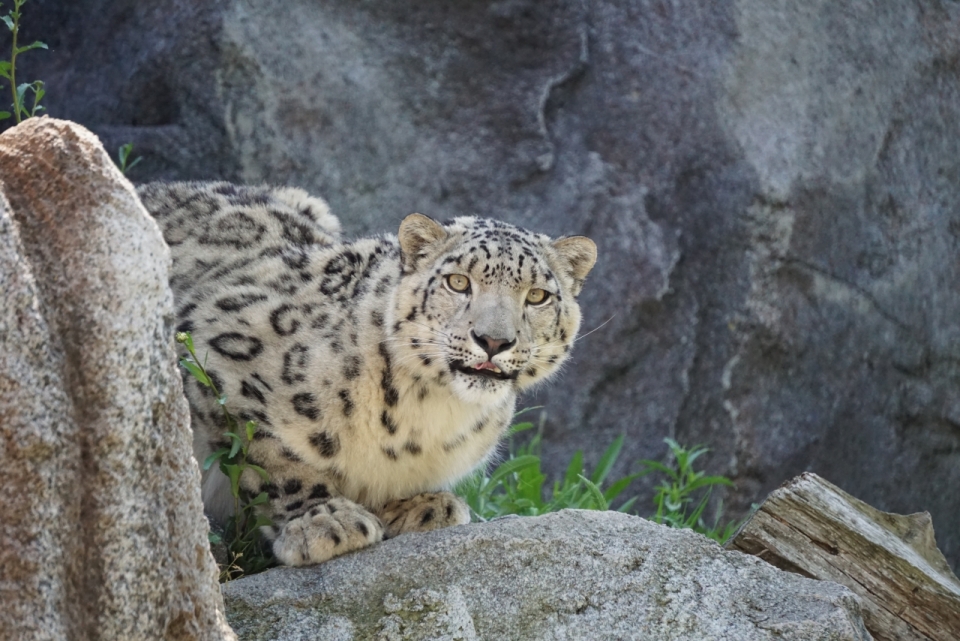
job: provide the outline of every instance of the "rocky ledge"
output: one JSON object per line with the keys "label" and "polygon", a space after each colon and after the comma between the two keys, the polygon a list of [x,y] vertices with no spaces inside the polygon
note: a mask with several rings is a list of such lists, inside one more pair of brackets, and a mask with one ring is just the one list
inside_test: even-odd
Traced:
{"label": "rocky ledge", "polygon": [[329,640],[527,639],[762,640],[864,640],[872,638],[863,626],[858,598],[841,586],[780,571],[757,558],[726,550],[692,531],[675,530],[620,513],[569,510],[540,517],[505,519],[401,537],[312,568],[279,568],[224,585],[228,620],[242,640],[285,640],[313,638]]}

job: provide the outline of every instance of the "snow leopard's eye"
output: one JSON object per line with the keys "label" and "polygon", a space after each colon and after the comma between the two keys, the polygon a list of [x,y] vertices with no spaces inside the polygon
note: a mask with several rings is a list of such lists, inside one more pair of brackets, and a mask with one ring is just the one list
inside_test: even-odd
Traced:
{"label": "snow leopard's eye", "polygon": [[532,305],[537,305],[545,303],[550,298],[550,293],[542,289],[536,288],[537,289],[532,289],[527,293],[526,302]]}
{"label": "snow leopard's eye", "polygon": [[466,276],[459,274],[451,274],[446,277],[446,281],[449,287],[454,291],[459,293],[463,293],[468,291],[470,287],[470,281]]}

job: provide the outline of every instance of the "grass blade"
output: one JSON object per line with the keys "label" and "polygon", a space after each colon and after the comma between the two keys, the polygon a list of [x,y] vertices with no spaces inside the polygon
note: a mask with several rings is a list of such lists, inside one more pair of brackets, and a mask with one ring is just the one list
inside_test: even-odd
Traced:
{"label": "grass blade", "polygon": [[592,509],[603,510],[607,510],[608,504],[598,486],[589,479],[581,475],[580,478],[581,482],[585,485],[588,491],[588,496],[593,500],[595,507]]}
{"label": "grass blade", "polygon": [[595,471],[591,476],[591,481],[596,484],[602,484],[608,474],[615,463],[619,455],[623,445],[625,436],[621,433],[607,449],[602,456]]}

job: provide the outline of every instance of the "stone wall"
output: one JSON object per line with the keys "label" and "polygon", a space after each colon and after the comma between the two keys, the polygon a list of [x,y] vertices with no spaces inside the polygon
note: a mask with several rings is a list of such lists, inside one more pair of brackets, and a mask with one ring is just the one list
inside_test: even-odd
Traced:
{"label": "stone wall", "polygon": [[812,2],[605,0],[462,2],[251,1],[142,3],[131,0],[34,1],[27,8],[28,39],[44,38],[54,50],[24,56],[24,74],[47,80],[49,113],[83,122],[102,136],[110,149],[131,141],[145,159],[132,178],[214,178],[299,185],[325,196],[352,234],[396,228],[403,215],[415,210],[440,218],[466,213],[494,216],[551,233],[588,233],[600,246],[600,260],[583,294],[586,336],[560,379],[526,401],[547,407],[545,454],[556,471],[576,448],[587,448],[589,462],[619,433],[629,434],[620,472],[640,458],[662,456],[664,435],[713,447],[710,466],[737,481],[727,503],[741,512],[786,478],[810,469],[881,509],[903,513],[930,510],[941,546],[956,568],[960,559],[960,261],[960,5],[945,0]]}

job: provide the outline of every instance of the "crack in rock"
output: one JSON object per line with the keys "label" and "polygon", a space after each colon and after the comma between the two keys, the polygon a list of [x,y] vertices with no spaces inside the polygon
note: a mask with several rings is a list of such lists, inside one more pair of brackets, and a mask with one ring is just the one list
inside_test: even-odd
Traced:
{"label": "crack in rock", "polygon": [[586,70],[589,64],[589,45],[588,28],[586,22],[586,8],[585,3],[581,3],[584,16],[579,29],[579,36],[580,44],[578,57],[574,64],[564,72],[549,79],[543,88],[538,103],[537,115],[538,129],[548,148],[546,152],[537,157],[536,162],[538,169],[542,172],[547,172],[554,166],[556,145],[551,137],[547,123],[547,109],[550,98],[554,90],[580,77]]}

